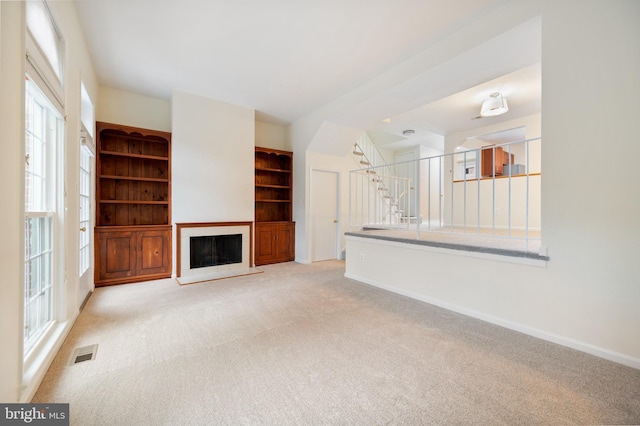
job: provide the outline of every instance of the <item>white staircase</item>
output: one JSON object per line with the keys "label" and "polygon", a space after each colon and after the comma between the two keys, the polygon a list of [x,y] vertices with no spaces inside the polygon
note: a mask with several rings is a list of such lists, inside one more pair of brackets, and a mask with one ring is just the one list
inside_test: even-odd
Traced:
{"label": "white staircase", "polygon": [[361,173],[365,174],[368,184],[373,190],[375,201],[367,203],[369,207],[378,210],[375,214],[366,215],[370,219],[362,226],[375,226],[396,227],[400,225],[402,221],[404,210],[400,207],[402,198],[408,194],[408,190],[403,190],[404,185],[408,189],[410,185],[401,181],[406,180],[396,176],[392,169],[386,162],[377,148],[365,132],[354,145],[352,153],[353,157],[358,164]]}

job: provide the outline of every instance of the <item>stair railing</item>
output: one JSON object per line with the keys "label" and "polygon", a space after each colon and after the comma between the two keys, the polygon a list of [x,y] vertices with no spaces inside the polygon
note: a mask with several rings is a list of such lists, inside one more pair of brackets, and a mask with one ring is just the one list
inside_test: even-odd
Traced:
{"label": "stair railing", "polygon": [[410,204],[411,197],[408,196],[411,186],[411,178],[396,176],[387,172],[388,166],[355,170],[350,172],[350,179],[349,183],[350,189],[349,225],[351,229],[372,228],[398,228],[408,226],[408,221],[402,221],[406,216],[405,212],[410,211]]}
{"label": "stair railing", "polygon": [[385,166],[387,163],[375,144],[366,133],[363,133],[355,143],[353,153],[354,157],[360,157],[359,161],[361,168]]}
{"label": "stair railing", "polygon": [[[407,225],[410,221],[408,217],[410,198],[411,179],[405,178],[399,178],[395,172],[395,166],[389,166],[375,144],[366,133],[363,133],[354,145],[353,154],[354,158],[358,163],[363,174],[352,175],[357,180],[361,180],[360,185],[366,181],[368,191],[366,196],[370,211],[367,212],[367,226],[400,227],[404,216],[407,211]],[[361,217],[357,221],[362,225],[365,218]]]}
{"label": "stair railing", "polygon": [[[395,173],[404,162],[355,170],[350,173],[349,190],[349,225],[351,230],[371,228],[403,228],[415,230],[417,239],[422,231],[471,235],[480,237],[505,238],[513,241],[513,247],[523,247],[525,251],[547,252],[541,245],[541,137],[461,151],[413,160],[419,181],[402,180]],[[414,221],[405,212],[411,212],[409,203],[412,185],[420,189],[422,195],[416,210],[420,219]]]}

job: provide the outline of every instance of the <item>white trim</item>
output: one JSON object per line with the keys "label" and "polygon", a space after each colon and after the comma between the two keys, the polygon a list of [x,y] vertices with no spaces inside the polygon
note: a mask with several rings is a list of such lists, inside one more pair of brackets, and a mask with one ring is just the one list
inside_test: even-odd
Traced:
{"label": "white trim", "polygon": [[96,146],[95,142],[93,138],[86,128],[84,124],[85,123],[81,123],[80,140],[80,144],[82,149],[86,150],[91,157],[96,157]]}
{"label": "white trim", "polygon": [[55,213],[51,211],[25,211],[25,219],[34,218],[53,218]]}
{"label": "white trim", "polygon": [[69,333],[79,314],[79,310],[76,310],[72,318],[62,322],[54,323],[53,327],[48,331],[49,336],[40,343],[39,342],[37,352],[30,353],[30,358],[29,363],[25,361],[22,379],[23,384],[19,400],[20,403],[27,403],[31,401],[40,385],[45,375],[59,351]]}
{"label": "white trim", "polygon": [[624,365],[634,368],[640,369],[640,359],[565,337],[551,333],[532,327],[510,321],[480,312],[455,305],[409,291],[400,289],[369,279],[353,274],[345,272],[344,277],[351,279],[398,294],[433,305],[461,314],[509,329],[523,333],[537,338],[564,346]]}
{"label": "white trim", "polygon": [[[42,91],[57,111],[62,115],[64,115],[64,104],[62,96],[54,87],[55,85],[45,76],[47,75],[38,64],[37,56],[32,53],[36,48],[32,48],[32,50],[27,49],[26,54],[26,72],[29,78],[33,80]],[[28,36],[26,40],[30,40]]]}

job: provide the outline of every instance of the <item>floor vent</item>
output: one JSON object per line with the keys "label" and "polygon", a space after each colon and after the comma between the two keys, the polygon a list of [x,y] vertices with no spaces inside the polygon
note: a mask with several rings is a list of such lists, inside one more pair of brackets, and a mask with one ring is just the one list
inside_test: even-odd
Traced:
{"label": "floor vent", "polygon": [[82,362],[94,360],[97,352],[98,344],[91,345],[75,349],[73,353],[72,360],[71,364],[74,365]]}

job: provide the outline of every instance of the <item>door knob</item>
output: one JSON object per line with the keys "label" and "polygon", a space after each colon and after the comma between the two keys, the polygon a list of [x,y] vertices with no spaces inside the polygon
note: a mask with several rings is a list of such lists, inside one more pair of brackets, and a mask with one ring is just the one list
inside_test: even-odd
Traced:
{"label": "door knob", "polygon": [[338,221],[339,220],[335,219],[334,218],[333,223],[338,223]]}
{"label": "door knob", "polygon": [[79,231],[86,232],[86,227],[83,227],[79,229],[81,230]]}

